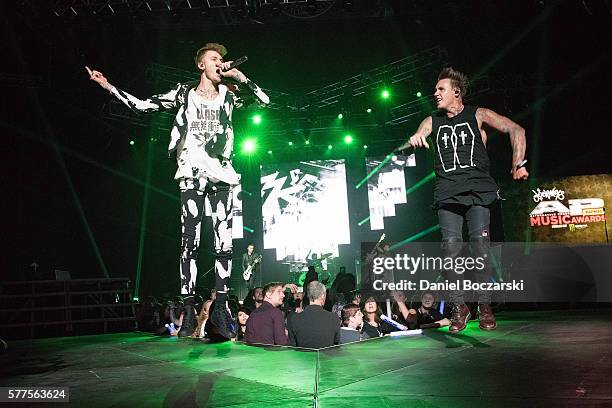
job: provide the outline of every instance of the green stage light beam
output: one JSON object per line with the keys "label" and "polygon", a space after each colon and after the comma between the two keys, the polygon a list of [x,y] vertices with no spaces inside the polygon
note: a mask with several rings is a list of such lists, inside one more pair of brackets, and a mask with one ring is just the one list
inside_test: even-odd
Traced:
{"label": "green stage light beam", "polygon": [[403,240],[392,245],[390,247],[391,250],[397,249],[397,248],[413,241],[427,235],[440,229],[440,228],[439,224],[436,225],[428,228]]}
{"label": "green stage light beam", "polygon": [[393,156],[393,154],[388,154],[384,160],[374,169],[363,179],[355,186],[355,189],[359,189],[365,182],[375,174],[385,165],[390,161]]}
{"label": "green stage light beam", "polygon": [[253,123],[257,125],[261,124],[262,122],[262,115],[260,114],[255,114],[252,118]]}
{"label": "green stage light beam", "polygon": [[406,190],[406,195],[408,195],[427,183],[434,179],[435,179],[435,172],[432,171],[432,172]]}
{"label": "green stage light beam", "polygon": [[381,98],[384,99],[388,99],[390,96],[391,95],[389,90],[387,89],[383,89],[381,92]]}
{"label": "green stage light beam", "polygon": [[254,230],[246,226],[242,226],[244,227],[242,228],[250,233],[253,233],[254,231]]}
{"label": "green stage light beam", "polygon": [[344,141],[346,144],[350,144],[353,142],[353,138],[352,135],[348,134],[344,136]]}
{"label": "green stage light beam", "polygon": [[358,222],[358,226],[361,226],[367,222],[370,218],[370,216],[368,216],[362,220]]}

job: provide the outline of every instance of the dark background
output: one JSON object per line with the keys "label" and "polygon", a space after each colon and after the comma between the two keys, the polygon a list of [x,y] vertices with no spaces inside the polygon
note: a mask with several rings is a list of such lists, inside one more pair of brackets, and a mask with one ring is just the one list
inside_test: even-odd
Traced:
{"label": "dark background", "polygon": [[[141,231],[143,227],[141,295],[174,292],[178,287],[179,214],[174,162],[166,157],[168,134],[164,117],[152,114],[145,126],[105,116],[110,96],[87,78],[85,64],[102,71],[114,85],[142,97],[168,89],[159,86],[160,78],[147,77],[147,67],[153,62],[196,72],[192,63],[196,49],[213,40],[227,45],[231,57],[250,56],[242,71],[263,87],[296,96],[438,45],[448,51],[447,63],[471,75],[486,73],[494,86],[471,102],[514,118],[527,130],[530,183],[551,176],[611,173],[609,130],[610,12],[606,1],[465,1],[354,1],[351,8],[341,1],[320,17],[298,19],[279,12],[239,10],[186,10],[183,2],[172,11],[84,13],[55,15],[51,2],[21,1],[3,5],[0,80],[2,115],[0,121],[5,155],[3,177],[6,227],[2,279],[51,278],[53,269],[69,270],[73,278],[104,277],[102,262],[111,277],[136,276]],[[244,188],[254,194],[244,197],[245,225],[255,230],[234,243],[237,257],[251,240],[262,247],[259,192],[259,164],[263,161],[290,161],[330,157],[347,159],[350,220],[355,249],[346,249],[347,269],[351,270],[350,259],[360,240],[377,240],[379,233],[369,231],[369,224],[357,228],[356,223],[367,215],[367,193],[352,188],[365,174],[363,144],[369,144],[368,155],[385,154],[411,134],[431,109],[424,103],[421,113],[408,123],[355,132],[356,145],[325,152],[327,143],[338,144],[341,136],[337,131],[317,133],[312,147],[287,147],[287,140],[299,141],[300,129],[288,130],[286,136],[265,137],[265,126],[257,130],[248,124],[250,109],[236,115],[237,146],[245,136],[258,135],[261,151],[249,157],[237,153],[235,164],[245,180]],[[398,242],[438,223],[430,207],[433,186],[429,183],[415,192],[387,226],[387,237]],[[502,187],[517,188],[508,177],[511,150],[506,135],[490,134],[489,150],[495,175]],[[431,172],[431,156],[426,152],[417,153],[417,167],[406,176],[409,186]],[[410,85],[431,94],[440,67]],[[212,266],[211,245],[205,235],[200,262],[202,272]],[[142,217],[148,165],[150,172],[147,213]],[[265,119],[281,121],[286,111],[264,112]],[[392,89],[398,102],[407,88],[400,84]],[[339,106],[326,112],[314,111],[309,115],[335,115]],[[35,275],[29,265],[35,260],[40,266]],[[498,227],[493,238],[503,239],[503,231]],[[438,232],[421,239],[438,241]],[[501,224],[499,210],[493,225]],[[274,149],[273,157],[264,151]]]}

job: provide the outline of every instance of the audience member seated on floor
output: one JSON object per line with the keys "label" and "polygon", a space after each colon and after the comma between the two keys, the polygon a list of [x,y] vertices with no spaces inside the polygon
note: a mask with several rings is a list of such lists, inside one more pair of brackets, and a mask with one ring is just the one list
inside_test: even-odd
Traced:
{"label": "audience member seated on floor", "polygon": [[251,312],[249,309],[243,306],[238,309],[237,316],[237,335],[235,339],[238,341],[244,341],[246,330],[246,325]]}
{"label": "audience member seated on floor", "polygon": [[253,311],[254,310],[260,307],[263,301],[263,287],[257,287],[249,291],[243,302],[243,305]]}
{"label": "audience member seated on floor", "polygon": [[363,323],[363,313],[358,305],[350,304],[346,304],[341,311],[342,325],[340,332],[340,339],[339,344],[349,343],[364,340],[370,337],[366,333],[361,333],[361,327]]}
{"label": "audience member seated on floor", "polygon": [[399,330],[380,319],[382,312],[374,297],[370,296],[365,301],[363,308],[364,322],[362,328],[362,332],[367,333],[370,338],[380,337],[393,331]]}
{"label": "audience member seated on floor", "polygon": [[441,313],[437,309],[437,307],[433,293],[429,292],[424,292],[421,298],[421,304],[416,311],[417,319],[417,328],[424,328],[441,327],[450,326],[451,323],[449,319],[443,317]]}
{"label": "audience member seated on floor", "polygon": [[407,299],[404,293],[400,291],[392,291],[391,296],[394,302],[392,308],[392,319],[401,324],[412,330],[417,328],[417,315],[416,310],[409,308],[406,303]]}
{"label": "audience member seated on floor", "polygon": [[278,308],[283,302],[284,296],[284,285],[279,282],[274,282],[266,285],[263,289],[263,300],[262,305],[253,311],[248,318],[246,328],[245,339],[246,343],[257,344],[287,345],[288,341],[284,315],[282,311]]}
{"label": "audience member seated on floor", "polygon": [[292,319],[289,329],[289,341],[292,346],[308,348],[319,348],[328,347],[339,343],[340,321],[337,316],[330,312],[323,309],[326,298],[326,289],[324,285],[317,281],[311,281],[308,286],[309,305],[305,307],[303,312],[295,315]]}
{"label": "audience member seated on floor", "polygon": [[210,307],[213,301],[209,299],[203,302],[200,312],[196,319],[197,321],[196,329],[191,337],[198,338],[203,338],[208,337],[207,328],[208,318],[210,314]]}

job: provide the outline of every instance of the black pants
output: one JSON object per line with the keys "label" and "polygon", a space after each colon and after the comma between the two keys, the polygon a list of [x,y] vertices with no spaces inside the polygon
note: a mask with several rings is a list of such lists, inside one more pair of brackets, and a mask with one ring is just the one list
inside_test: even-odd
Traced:
{"label": "black pants", "polygon": [[[446,205],[438,209],[438,217],[442,235],[442,248],[445,256],[453,257],[458,256],[463,246],[463,228],[464,220],[467,226],[471,252],[475,256],[481,256],[488,254],[490,245],[489,227],[490,225],[490,211],[488,207],[476,205],[467,206],[461,205]],[[464,304],[464,290],[457,290],[450,293],[450,302],[454,304]],[[488,291],[477,291],[479,303],[489,304],[491,300],[491,293]],[[490,275],[490,268],[488,267],[481,273],[474,274],[478,281],[485,281]]]}
{"label": "black pants", "polygon": [[180,264],[181,294],[193,294],[195,290],[197,271],[196,261],[198,256],[202,221],[204,214],[204,202],[207,195],[211,205],[214,241],[215,267],[215,288],[218,293],[227,293],[232,266],[232,189],[230,185],[221,182],[215,183],[208,181],[201,183],[202,178],[195,189],[189,189],[181,188],[181,214],[182,236]]}

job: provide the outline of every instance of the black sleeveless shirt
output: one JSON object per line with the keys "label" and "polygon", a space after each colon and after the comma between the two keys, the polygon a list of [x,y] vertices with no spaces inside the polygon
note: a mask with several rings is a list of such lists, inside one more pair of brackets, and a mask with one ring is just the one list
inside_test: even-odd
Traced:
{"label": "black sleeveless shirt", "polygon": [[439,208],[447,204],[478,205],[490,205],[497,197],[498,186],[490,174],[490,164],[488,155],[480,133],[476,116],[477,107],[465,105],[463,111],[454,117],[448,118],[445,112],[440,111],[432,116],[432,136],[435,155],[434,162],[434,168],[436,176],[434,194],[434,208]]}

